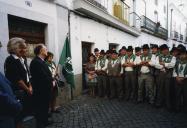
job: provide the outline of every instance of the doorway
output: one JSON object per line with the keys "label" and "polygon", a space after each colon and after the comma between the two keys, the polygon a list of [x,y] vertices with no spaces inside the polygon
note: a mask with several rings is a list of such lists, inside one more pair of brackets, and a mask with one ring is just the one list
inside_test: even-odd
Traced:
{"label": "doorway", "polygon": [[31,58],[34,57],[34,52],[33,52],[36,45],[41,44],[39,43],[45,44],[45,29],[47,25],[46,24],[31,20],[15,16],[11,15],[8,15],[8,20],[9,34],[9,38],[18,37],[23,38],[25,40],[28,47],[27,57]]}
{"label": "doorway", "polygon": [[85,75],[86,71],[85,68],[87,61],[88,63],[88,59],[89,55],[93,52],[91,52],[93,44],[93,43],[86,42],[82,42],[82,83],[83,83],[82,87],[83,93],[87,92],[88,88],[87,84],[86,83],[86,79]]}

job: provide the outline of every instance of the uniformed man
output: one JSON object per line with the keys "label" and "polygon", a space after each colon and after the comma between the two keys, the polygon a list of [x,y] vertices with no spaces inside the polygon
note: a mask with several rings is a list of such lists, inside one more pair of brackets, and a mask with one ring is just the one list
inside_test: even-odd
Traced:
{"label": "uniformed man", "polygon": [[[157,91],[158,81],[159,69],[158,69],[154,67],[152,67],[153,80],[154,82],[153,81],[154,85],[154,93],[155,101],[157,96],[156,97],[157,92],[156,94]],[[159,55],[160,54],[159,49],[157,44],[153,44],[151,48],[151,52],[153,57],[155,57],[155,62],[156,60],[156,59]]]}
{"label": "uniformed man", "polygon": [[[136,85],[136,89],[135,98],[137,101],[138,93],[138,85],[139,87],[138,82],[138,78],[140,74],[140,64],[139,66],[136,62],[136,66],[134,67],[135,73],[135,77],[136,81],[135,79]],[[141,48],[139,47],[135,47],[135,51],[136,59],[134,60],[141,60],[141,57],[140,59],[141,55]]]}
{"label": "uniformed man", "polygon": [[[176,102],[175,100],[176,96],[176,92],[175,83],[176,79],[174,75],[173,75],[171,79],[170,90],[170,92],[171,96],[170,94],[171,98],[170,96],[171,102],[171,109],[175,110],[175,106]],[[179,60],[179,49],[176,47],[174,45],[170,52],[171,55],[175,57],[176,57],[176,64]],[[182,47],[183,49],[183,46]]]}
{"label": "uniformed man", "polygon": [[164,103],[164,100],[167,108],[167,109],[171,110],[170,95],[170,81],[172,76],[173,70],[174,67],[176,62],[176,58],[174,56],[170,55],[168,46],[165,44],[164,44],[160,46],[160,49],[161,53],[157,58],[155,67],[160,70],[159,74],[158,87],[157,97],[156,104],[157,107],[161,107]]}
{"label": "uniformed man", "polygon": [[105,51],[103,50],[101,50],[99,58],[96,60],[95,68],[97,76],[98,86],[98,93],[99,97],[102,97],[107,95],[106,89],[107,83],[107,77],[106,79],[107,75],[106,73],[108,61],[105,56]]}
{"label": "uniformed man", "polygon": [[107,68],[107,72],[109,77],[110,85],[110,99],[117,97],[120,99],[123,97],[123,93],[121,81],[122,81],[121,76],[121,63],[119,58],[118,60],[118,55],[116,51],[114,49],[111,56],[111,58],[108,63]]}
{"label": "uniformed man", "polygon": [[128,46],[127,53],[127,54],[121,61],[123,69],[124,68],[123,70],[125,74],[125,96],[126,100],[130,100],[129,99],[135,100],[136,87],[134,86],[136,86],[135,79],[135,75],[134,68],[135,64],[134,63],[135,59],[135,55],[133,53],[133,48],[132,46]]}
{"label": "uniformed man", "polygon": [[[106,90],[107,96],[108,97],[110,97],[110,77],[108,75],[106,76],[107,82]],[[111,59],[112,51],[113,50],[107,50],[105,56],[105,57],[107,60],[108,63],[110,59]],[[107,63],[107,65],[108,65],[108,64]]]}
{"label": "uniformed man", "polygon": [[143,52],[141,56],[140,57],[140,61],[136,60],[137,63],[140,67],[140,75],[138,79],[138,85],[139,83],[138,92],[138,103],[143,102],[144,96],[143,98],[143,93],[147,93],[144,95],[149,99],[149,103],[152,104],[154,103],[154,92],[153,81],[152,66],[154,66],[155,60],[154,62],[155,57],[150,54],[149,48],[148,44],[144,44],[142,48]]}
{"label": "uniformed man", "polygon": [[[180,54],[179,59],[176,63],[174,70],[173,75],[174,76],[176,81],[175,86],[176,97],[175,102],[175,109],[178,111],[182,110],[180,109],[181,105],[184,105],[184,108],[187,108],[187,60],[186,49],[184,46],[180,48]],[[183,101],[182,99],[183,97]]]}
{"label": "uniformed man", "polygon": [[[125,46],[121,46],[123,47],[120,49],[120,54],[119,58],[121,62],[122,64],[123,62],[122,61],[124,60],[127,52],[126,50],[127,50]],[[121,75],[122,79],[122,83],[123,93],[125,92],[125,74],[123,70],[123,67],[121,67],[121,71],[122,77]]]}

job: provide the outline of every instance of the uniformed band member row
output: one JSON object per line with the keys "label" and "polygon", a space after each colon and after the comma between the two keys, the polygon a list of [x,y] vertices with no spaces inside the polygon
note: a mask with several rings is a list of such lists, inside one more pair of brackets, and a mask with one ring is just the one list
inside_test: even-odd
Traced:
{"label": "uniformed band member row", "polygon": [[144,44],[141,48],[137,46],[134,50],[132,46],[129,46],[127,48],[123,46],[119,51],[119,53],[114,49],[106,51],[102,50],[100,52],[98,48],[95,48],[94,53],[89,56],[89,60],[85,67],[86,71],[86,75],[85,75],[87,83],[90,89],[91,94],[94,95],[96,90],[98,97],[107,97],[111,99],[115,98],[119,98],[119,100],[125,99],[126,101],[131,100],[137,103],[147,101],[151,104],[160,107],[165,106],[168,110],[174,109],[178,111],[181,110],[181,105],[186,106],[183,108],[187,108],[187,54],[186,49],[182,44],[177,47],[173,47],[171,51],[169,51],[169,47],[165,44],[158,47],[158,45],[153,45],[150,49],[148,44]]}

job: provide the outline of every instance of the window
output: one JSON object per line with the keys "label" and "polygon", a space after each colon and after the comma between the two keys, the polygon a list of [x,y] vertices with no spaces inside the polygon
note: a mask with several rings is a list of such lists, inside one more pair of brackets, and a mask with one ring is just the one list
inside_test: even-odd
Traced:
{"label": "window", "polygon": [[166,12],[166,6],[164,4],[164,15]]}
{"label": "window", "polygon": [[155,0],[155,5],[158,5],[158,0]]}
{"label": "window", "polygon": [[115,43],[109,43],[109,49],[112,50],[117,50],[119,45]]}

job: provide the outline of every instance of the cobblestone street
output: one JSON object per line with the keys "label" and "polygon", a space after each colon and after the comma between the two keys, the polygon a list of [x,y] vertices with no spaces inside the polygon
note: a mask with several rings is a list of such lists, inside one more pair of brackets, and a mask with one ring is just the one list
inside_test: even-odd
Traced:
{"label": "cobblestone street", "polygon": [[[63,106],[62,105],[61,113],[53,115],[54,124],[52,126],[48,126],[48,128],[187,128],[187,115],[180,113],[168,112],[167,110],[154,108],[147,104],[146,103],[142,104],[135,104],[130,102],[114,100],[110,100],[101,98],[92,98],[85,96],[81,96],[75,100]],[[33,127],[34,122],[29,121],[28,123],[29,127],[33,128],[34,126]]]}

